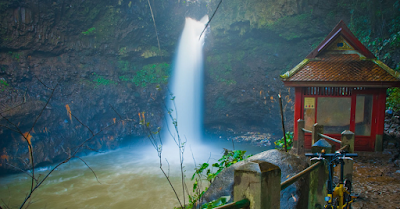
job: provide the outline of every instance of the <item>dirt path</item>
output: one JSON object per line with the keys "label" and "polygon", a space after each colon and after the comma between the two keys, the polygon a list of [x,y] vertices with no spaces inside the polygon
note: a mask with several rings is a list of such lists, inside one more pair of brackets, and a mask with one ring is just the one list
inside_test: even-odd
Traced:
{"label": "dirt path", "polygon": [[395,167],[394,163],[390,162],[389,161],[392,156],[389,150],[382,153],[359,153],[359,157],[355,158],[353,184],[353,192],[359,194],[359,197],[353,205],[352,209],[400,209],[400,167]]}

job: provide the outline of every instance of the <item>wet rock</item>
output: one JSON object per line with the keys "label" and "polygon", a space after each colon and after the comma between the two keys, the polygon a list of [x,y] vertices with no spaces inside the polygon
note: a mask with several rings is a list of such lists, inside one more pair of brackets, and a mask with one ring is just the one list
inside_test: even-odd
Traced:
{"label": "wet rock", "polygon": [[394,161],[394,165],[397,167],[400,167],[400,160],[398,159]]}
{"label": "wet rock", "polygon": [[[307,167],[307,163],[303,160],[297,156],[287,153],[276,150],[269,150],[253,156],[244,161],[239,162],[229,167],[221,172],[215,179],[206,192],[203,196],[204,202],[208,202],[216,199],[222,196],[231,196],[231,200],[233,200],[234,169],[246,163],[247,162],[256,160],[265,161],[271,163],[280,167],[281,171],[281,182],[285,181],[289,177],[293,176]],[[308,194],[308,190],[305,188],[308,188],[306,180],[300,180],[283,190],[280,195],[281,200],[280,203],[280,207],[285,209],[292,208],[304,208],[303,202]]]}

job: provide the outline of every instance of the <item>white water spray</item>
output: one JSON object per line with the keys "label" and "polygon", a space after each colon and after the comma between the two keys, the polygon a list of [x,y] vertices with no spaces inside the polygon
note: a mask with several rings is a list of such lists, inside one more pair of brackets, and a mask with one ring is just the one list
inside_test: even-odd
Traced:
{"label": "white water spray", "polygon": [[[200,35],[208,20],[208,16],[204,16],[199,22],[190,18],[186,18],[185,26],[180,39],[172,77],[170,81],[170,91],[173,95],[174,99],[173,101],[168,101],[168,109],[173,110],[172,115],[176,120],[180,136],[183,142],[187,139],[188,143],[192,145],[196,144],[201,140],[202,120],[203,64],[203,55],[204,35],[199,39]],[[166,115],[170,131],[176,138],[176,134],[173,126],[173,122],[170,120],[169,115]],[[168,145],[172,144],[173,140],[170,135],[170,133],[164,133],[165,139],[168,139],[166,143]]]}

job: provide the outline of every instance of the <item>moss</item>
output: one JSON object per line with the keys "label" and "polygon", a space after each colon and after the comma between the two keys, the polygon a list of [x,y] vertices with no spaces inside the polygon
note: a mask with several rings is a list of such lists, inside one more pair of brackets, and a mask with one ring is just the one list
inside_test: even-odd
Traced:
{"label": "moss", "polygon": [[281,18],[277,20],[273,23],[268,25],[267,28],[277,33],[278,35],[286,40],[290,40],[304,38],[312,36],[321,32],[316,29],[316,27],[310,27],[310,25],[317,25],[317,21],[312,15],[312,10],[309,12],[297,15],[287,16]]}
{"label": "moss", "polygon": [[[264,0],[249,0],[245,1],[241,0],[230,0],[229,3],[221,5],[218,11],[218,18],[213,19],[213,25],[212,30],[215,32],[219,30],[226,31],[232,29],[231,26],[235,23],[248,23],[250,26],[250,28],[264,28],[272,23],[277,19],[283,16],[282,14],[291,15],[295,14],[296,10],[293,9],[293,5],[288,4],[284,2],[277,2],[273,4],[266,4]],[[211,0],[207,7],[208,7],[209,16],[214,11],[216,7],[220,0]],[[242,35],[245,32],[240,30]],[[282,11],[279,13],[276,11]]]}
{"label": "moss", "polygon": [[0,91],[4,91],[9,85],[7,82],[7,81],[4,80],[4,78],[0,78]]}
{"label": "moss", "polygon": [[117,24],[119,21],[121,17],[120,9],[112,6],[107,6],[105,10],[103,15],[101,15],[99,19],[94,23],[93,27],[96,28],[96,41],[99,42],[107,41],[108,39],[112,39],[116,37],[114,35]]}
{"label": "moss", "polygon": [[96,28],[92,27],[93,28],[90,28],[86,31],[82,32],[83,35],[94,35],[95,33]]}
{"label": "moss", "polygon": [[19,61],[20,59],[20,55],[21,57],[20,53],[14,52],[9,51],[8,53],[15,61]]}
{"label": "moss", "polygon": [[214,108],[215,109],[222,109],[226,107],[226,103],[223,96],[219,96],[221,97],[218,97],[215,103]]}
{"label": "moss", "polygon": [[92,80],[94,84],[94,88],[96,88],[100,86],[107,86],[112,84],[116,84],[116,82],[109,79],[107,79],[102,76],[98,75],[95,73],[93,73],[94,77],[94,79]]}
{"label": "moss", "polygon": [[123,57],[126,57],[127,55],[127,47],[121,47],[119,50],[119,55]]}
{"label": "moss", "polygon": [[232,72],[233,72],[233,65],[237,64],[237,63],[241,62],[244,57],[245,53],[244,51],[237,51],[233,53],[218,54],[213,56],[208,56],[207,59],[207,63],[210,67],[209,66],[210,77],[219,83],[223,83],[226,85],[235,85],[236,81],[234,76]]}
{"label": "moss", "polygon": [[127,76],[123,75],[125,76],[121,76],[118,78],[122,81],[126,82],[130,80]]}
{"label": "moss", "polygon": [[158,56],[167,56],[169,55],[167,51],[163,50],[160,51],[158,47],[156,47],[152,46],[152,47],[144,51],[141,55],[143,57],[147,59],[148,58]]}
{"label": "moss", "polygon": [[117,66],[121,71],[127,71],[131,69],[135,69],[136,68],[132,67],[129,61],[119,60],[118,59]]}
{"label": "moss", "polygon": [[166,63],[155,63],[157,64],[152,64],[146,65],[138,72],[136,74],[131,80],[131,82],[135,83],[136,86],[146,87],[149,84],[165,84],[168,82],[168,78],[170,74],[170,65]]}

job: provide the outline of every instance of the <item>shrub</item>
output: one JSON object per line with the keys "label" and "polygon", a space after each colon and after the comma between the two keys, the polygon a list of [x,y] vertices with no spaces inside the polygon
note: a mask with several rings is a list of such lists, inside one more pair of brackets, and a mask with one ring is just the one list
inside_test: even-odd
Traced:
{"label": "shrub", "polygon": [[[290,150],[292,148],[293,144],[293,139],[294,135],[293,132],[286,132],[285,136],[286,136],[287,149]],[[284,137],[281,138],[281,139],[274,142],[275,146],[275,149],[284,150],[285,150],[285,148]]]}
{"label": "shrub", "polygon": [[387,96],[388,94],[386,101],[386,108],[388,109],[399,110],[400,108],[400,88],[394,87],[396,88],[389,88],[387,91]]}

